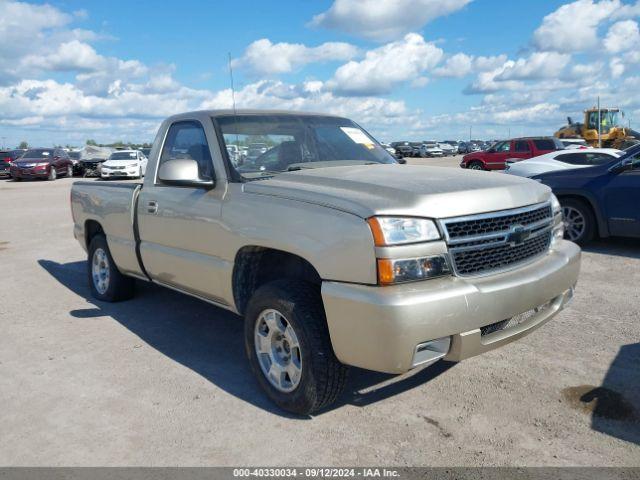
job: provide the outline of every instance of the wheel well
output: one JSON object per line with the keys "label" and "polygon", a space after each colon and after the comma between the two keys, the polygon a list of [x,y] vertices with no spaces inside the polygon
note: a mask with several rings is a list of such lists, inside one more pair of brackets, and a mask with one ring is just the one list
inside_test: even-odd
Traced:
{"label": "wheel well", "polygon": [[100,234],[104,234],[104,230],[98,222],[94,220],[87,220],[85,223],[84,233],[85,231],[85,243],[87,248],[88,248],[92,240],[96,235]]}
{"label": "wheel well", "polygon": [[236,253],[232,280],[234,300],[239,313],[243,314],[247,304],[255,291],[261,286],[272,281],[288,278],[305,281],[320,286],[322,280],[316,269],[306,260],[299,256],[284,251],[256,246],[245,246]]}
{"label": "wheel well", "polygon": [[570,199],[579,201],[583,203],[588,207],[596,221],[597,233],[600,237],[605,237],[609,236],[608,232],[608,228],[598,211],[595,209],[593,204],[587,197],[579,195],[573,194],[560,194],[556,196],[560,202],[563,199]]}

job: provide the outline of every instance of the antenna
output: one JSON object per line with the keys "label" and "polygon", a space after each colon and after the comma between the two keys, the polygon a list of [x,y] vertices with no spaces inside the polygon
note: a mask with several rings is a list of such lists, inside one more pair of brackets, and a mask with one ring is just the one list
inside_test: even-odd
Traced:
{"label": "antenna", "polygon": [[237,115],[235,97],[235,92],[233,74],[231,57],[231,53],[228,51],[228,63],[229,69],[231,90],[232,96],[232,102],[234,122],[235,130],[236,144],[237,158],[234,160],[240,164],[244,163],[240,159],[239,150],[240,146],[239,141],[237,121]]}
{"label": "antenna", "polygon": [[235,94],[234,83],[232,65],[231,57],[231,53],[229,51],[228,53],[228,60],[230,79],[231,90],[232,96],[232,100],[234,115],[236,114]]}

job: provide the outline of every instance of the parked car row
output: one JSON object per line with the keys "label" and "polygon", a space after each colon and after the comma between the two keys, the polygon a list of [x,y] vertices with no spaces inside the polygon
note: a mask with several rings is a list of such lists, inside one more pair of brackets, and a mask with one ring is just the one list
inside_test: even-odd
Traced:
{"label": "parked car row", "polygon": [[103,158],[95,157],[82,159],[80,151],[67,151],[66,149],[54,147],[55,148],[33,148],[25,150],[10,150],[0,152],[0,178],[12,177],[16,182],[25,179],[41,179],[54,180],[59,176],[99,176],[104,179],[119,177],[139,178],[143,177],[146,170],[147,157],[141,150],[116,150]]}
{"label": "parked car row", "polygon": [[[434,157],[452,156],[458,154],[460,142],[454,141],[449,141],[439,142],[430,140],[420,142],[400,141],[391,143],[389,147],[394,150],[394,154],[399,158],[408,157],[419,157],[423,158]],[[386,147],[388,144],[382,144]]]}

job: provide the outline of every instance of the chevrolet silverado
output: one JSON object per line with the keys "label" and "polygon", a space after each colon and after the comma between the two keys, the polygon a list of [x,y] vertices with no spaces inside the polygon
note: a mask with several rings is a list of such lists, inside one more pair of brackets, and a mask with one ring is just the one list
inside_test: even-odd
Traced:
{"label": "chevrolet silverado", "polygon": [[[135,279],[152,282],[190,295],[243,316],[246,355],[259,384],[279,407],[300,414],[309,414],[334,402],[344,386],[348,365],[389,373],[400,373],[441,360],[460,361],[523,337],[552,318],[571,300],[579,273],[580,249],[564,239],[561,207],[547,186],[519,177],[437,167],[401,165],[358,124],[338,116],[274,111],[193,111],[164,120],[153,144],[143,183],[76,182],[71,189],[71,202],[75,237],[88,254],[88,282],[96,300],[112,302],[133,297]],[[238,164],[230,161],[228,145],[249,146],[263,144],[261,153]]]}

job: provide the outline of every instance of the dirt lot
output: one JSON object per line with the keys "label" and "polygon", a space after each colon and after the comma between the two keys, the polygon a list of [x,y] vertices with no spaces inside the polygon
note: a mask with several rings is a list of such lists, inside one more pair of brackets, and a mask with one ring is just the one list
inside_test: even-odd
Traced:
{"label": "dirt lot", "polygon": [[[275,409],[260,392],[249,371],[243,352],[240,318],[191,298],[148,284],[141,285],[136,299],[118,305],[92,302],[86,282],[84,254],[73,238],[69,206],[69,178],[54,182],[0,182],[2,217],[0,230],[0,382],[0,465],[191,465],[285,464],[308,465],[592,465],[639,466],[640,458],[640,241],[615,240],[595,243],[584,252],[583,269],[573,305],[542,328],[517,343],[459,364],[437,364],[401,379],[352,369],[348,389],[337,406],[310,419],[293,418]],[[457,159],[415,161],[457,166]]]}

